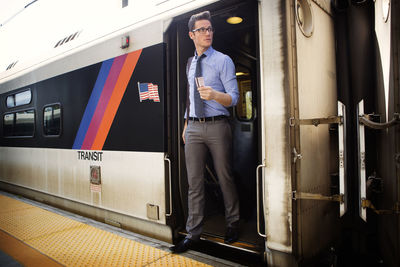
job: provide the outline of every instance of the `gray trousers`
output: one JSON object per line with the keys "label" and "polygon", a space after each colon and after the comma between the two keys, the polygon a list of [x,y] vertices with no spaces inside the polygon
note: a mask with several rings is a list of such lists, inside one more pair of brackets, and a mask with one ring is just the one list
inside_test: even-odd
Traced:
{"label": "gray trousers", "polygon": [[226,223],[228,227],[232,227],[236,226],[239,220],[239,202],[232,172],[231,160],[232,156],[232,133],[229,123],[226,118],[221,120],[205,122],[189,121],[185,134],[185,156],[187,169],[189,189],[188,190],[188,217],[186,227],[188,234],[187,238],[198,240],[202,232],[202,227],[204,215],[205,198],[204,175],[207,150],[210,151],[223,195],[225,208],[225,213]]}

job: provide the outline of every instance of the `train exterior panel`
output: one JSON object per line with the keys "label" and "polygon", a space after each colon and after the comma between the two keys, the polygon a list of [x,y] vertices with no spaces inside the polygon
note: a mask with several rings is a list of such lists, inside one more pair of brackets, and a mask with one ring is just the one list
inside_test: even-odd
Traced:
{"label": "train exterior panel", "polygon": [[[59,197],[123,214],[147,220],[147,204],[159,206],[159,220],[153,220],[158,223],[165,223],[165,213],[164,180],[159,178],[164,176],[164,167],[159,163],[164,161],[163,155],[158,153],[146,153],[115,151],[103,152],[102,161],[86,160],[79,159],[76,151],[58,149],[22,148],[2,148],[1,152],[7,154],[7,158],[2,161],[2,174],[8,179],[2,179],[2,182],[11,184]],[[90,166],[101,166],[101,185],[93,184],[90,180]],[[135,167],[139,168],[143,171],[133,171]],[[123,195],[124,201],[119,201]]]}
{"label": "train exterior panel", "polygon": [[[49,63],[35,66],[32,72],[13,70],[22,73],[17,79],[5,78],[6,82],[1,85],[5,92],[1,101],[5,115],[17,117],[21,112],[33,110],[35,126],[32,136],[22,137],[11,131],[2,141],[2,180],[5,188],[16,184],[20,191],[30,195],[34,194],[37,199],[51,202],[96,218],[106,217],[107,221],[120,223],[136,231],[171,242],[171,230],[163,227],[166,223],[165,170],[166,131],[165,110],[165,46],[162,42],[163,22],[158,21],[124,34],[128,35],[141,36],[146,32],[154,33],[148,38],[139,38],[127,49],[121,50],[121,36],[109,38],[90,47],[57,59],[52,58],[48,59]],[[58,126],[61,134],[49,132],[43,127],[45,118],[45,109],[54,105],[60,113]],[[31,101],[27,104],[11,108],[7,107],[7,97],[27,91],[31,92]],[[90,182],[92,166],[99,167],[101,179],[99,185]],[[140,84],[149,95],[140,95]],[[149,216],[149,207],[156,209],[155,214]],[[100,208],[100,211],[94,211],[87,206]],[[36,193],[26,193],[26,189],[32,190]],[[157,231],[154,223],[161,225]],[[125,201],[119,201],[124,194]],[[4,123],[1,130],[4,135]],[[60,202],[57,197],[66,200]],[[81,208],[76,203],[84,204]]]}
{"label": "train exterior panel", "polygon": [[[293,102],[294,111],[292,114],[297,118],[296,106],[298,106],[298,118],[302,119],[335,117],[338,113],[336,74],[335,39],[334,25],[330,6],[318,6],[317,2],[312,2],[310,8],[312,15],[312,20],[316,22],[313,26],[311,38],[307,33],[309,27],[306,14],[304,26],[297,30],[295,38],[296,46],[297,75],[294,77],[297,81],[297,95]],[[295,141],[297,153],[301,154],[301,158],[296,163],[296,192],[307,192],[328,196],[333,195],[331,174],[338,173],[339,166],[338,135],[331,132],[332,124],[322,124],[317,126],[313,125],[303,125],[291,127],[291,131],[298,126],[299,134]],[[324,201],[296,200],[298,242],[297,247],[298,251],[303,254],[306,259],[318,254],[318,249],[314,244],[319,244],[326,247],[330,245],[338,231],[338,223],[337,219],[340,215],[338,209],[339,205]],[[307,15],[307,10],[305,6],[304,11]]]}
{"label": "train exterior panel", "polygon": [[[260,35],[266,37],[261,40],[262,62],[263,106],[265,138],[265,161],[262,166],[265,170],[264,180],[266,193],[264,197],[264,215],[266,219],[266,243],[268,248],[276,253],[268,253],[268,262],[280,266],[294,265],[295,259],[283,256],[279,252],[291,253],[310,259],[318,254],[320,250],[314,245],[329,246],[338,230],[337,218],[339,214],[338,207],[328,202],[301,200],[293,201],[293,194],[301,192],[315,193],[331,195],[331,174],[338,171],[337,146],[332,145],[332,139],[337,138],[330,133],[330,125],[301,125],[294,123],[302,119],[322,118],[336,115],[338,111],[337,102],[335,45],[335,34],[330,5],[326,2],[310,2],[305,4],[286,2],[285,4],[280,1],[262,2],[260,19],[261,31]],[[304,13],[303,29],[296,21],[299,10]]]}

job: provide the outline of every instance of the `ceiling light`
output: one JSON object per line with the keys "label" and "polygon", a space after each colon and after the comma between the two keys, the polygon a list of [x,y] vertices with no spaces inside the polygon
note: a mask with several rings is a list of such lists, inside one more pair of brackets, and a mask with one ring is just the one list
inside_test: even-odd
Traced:
{"label": "ceiling light", "polygon": [[229,17],[227,20],[228,23],[231,24],[238,24],[242,22],[243,20],[243,18],[235,16],[231,16],[233,17]]}
{"label": "ceiling light", "polygon": [[236,72],[236,76],[247,76],[250,74],[248,73],[240,72]]}

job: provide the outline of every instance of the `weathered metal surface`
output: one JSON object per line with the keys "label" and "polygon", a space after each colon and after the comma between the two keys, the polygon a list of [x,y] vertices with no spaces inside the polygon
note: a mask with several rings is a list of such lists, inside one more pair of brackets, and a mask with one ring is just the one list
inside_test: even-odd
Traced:
{"label": "weathered metal surface", "polygon": [[265,142],[263,148],[265,151],[266,166],[263,173],[264,179],[264,212],[267,238],[266,243],[268,249],[289,253],[292,251],[292,219],[291,194],[291,175],[290,163],[291,159],[288,139],[288,103],[286,81],[287,81],[285,61],[287,57],[286,34],[286,30],[284,21],[286,18],[285,2],[277,0],[272,1],[266,0],[260,2],[260,36],[261,76],[261,98],[263,119],[262,123],[263,135]]}
{"label": "weathered metal surface", "polygon": [[[334,23],[332,17],[313,1],[311,5],[314,27],[313,35],[307,38],[303,35],[296,24],[295,30],[296,34],[292,44],[296,46],[297,77],[297,87],[292,88],[298,96],[298,118],[328,118],[337,114],[336,58],[335,53]],[[328,125],[321,123],[318,127],[305,125],[298,127],[299,135],[298,151],[302,156],[301,161],[296,161],[296,191],[324,195],[331,195],[331,173],[338,172],[338,160],[331,157],[330,153],[339,149],[331,145],[331,138]],[[327,201],[309,200],[296,201],[297,209],[296,220],[297,238],[297,252],[300,257],[311,258],[317,254],[333,240],[337,229],[338,205]],[[319,5],[324,2],[318,1]]]}

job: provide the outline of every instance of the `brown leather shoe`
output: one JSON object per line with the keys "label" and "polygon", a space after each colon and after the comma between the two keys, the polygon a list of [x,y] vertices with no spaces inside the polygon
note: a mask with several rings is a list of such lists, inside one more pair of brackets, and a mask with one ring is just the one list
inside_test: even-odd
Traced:
{"label": "brown leather shoe", "polygon": [[239,234],[238,233],[238,228],[228,227],[225,235],[224,242],[224,243],[229,244],[236,242],[238,239]]}
{"label": "brown leather shoe", "polygon": [[176,253],[177,254],[182,253],[193,247],[193,245],[196,241],[186,238],[185,238],[176,245],[169,248],[172,253]]}

